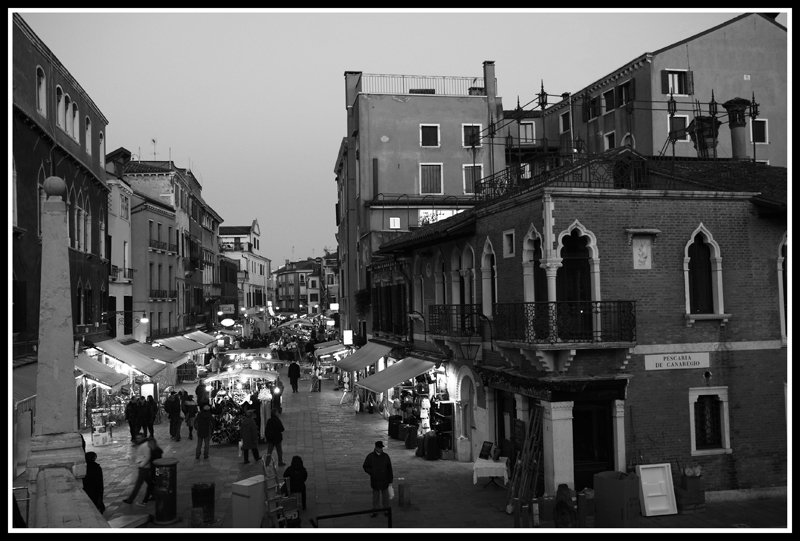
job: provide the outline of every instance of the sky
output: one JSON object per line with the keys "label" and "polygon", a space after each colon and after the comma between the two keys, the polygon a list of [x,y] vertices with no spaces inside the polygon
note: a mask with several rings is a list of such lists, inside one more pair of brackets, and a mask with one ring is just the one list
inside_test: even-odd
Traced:
{"label": "sky", "polygon": [[[731,10],[500,10],[262,10],[53,10],[9,8],[9,67],[12,13],[18,12],[85,90],[109,122],[106,131],[107,153],[123,146],[143,160],[173,160],[178,167],[190,168],[202,183],[202,198],[223,218],[222,226],[249,225],[257,219],[261,229],[261,254],[273,261],[273,270],[285,261],[323,256],[325,248],[336,250],[335,206],[337,199],[334,165],[346,127],[344,72],[349,71],[377,74],[428,75],[482,77],[483,61],[494,60],[498,91],[506,110],[533,100],[542,83],[549,94],[577,91],[645,52],[652,52],[758,8]],[[785,8],[760,9],[780,13],[776,21],[788,28],[791,12]]]}

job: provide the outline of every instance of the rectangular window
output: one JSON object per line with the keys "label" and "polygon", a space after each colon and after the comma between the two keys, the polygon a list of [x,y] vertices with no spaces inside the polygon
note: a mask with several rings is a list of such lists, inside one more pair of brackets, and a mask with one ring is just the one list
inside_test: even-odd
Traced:
{"label": "rectangular window", "polygon": [[482,164],[475,165],[463,165],[463,194],[475,194],[475,188],[482,177]]}
{"label": "rectangular window", "polygon": [[600,96],[593,97],[585,96],[583,104],[583,112],[584,122],[589,121],[599,116],[600,112]]}
{"label": "rectangular window", "polygon": [[129,219],[129,200],[127,196],[120,194],[120,217],[127,220]]}
{"label": "rectangular window", "polygon": [[691,456],[719,454],[731,453],[728,405],[728,387],[699,387],[701,388],[689,388]]}
{"label": "rectangular window", "polygon": [[633,102],[634,98],[634,80],[632,79],[617,87],[617,107],[621,107],[629,103]]}
{"label": "rectangular window", "polygon": [[442,164],[420,164],[420,194],[442,194]]}
{"label": "rectangular window", "polygon": [[503,252],[504,258],[514,257],[515,253],[515,234],[514,230],[503,231]]}
{"label": "rectangular window", "polygon": [[423,147],[440,147],[439,134],[439,125],[428,125],[420,124],[420,145]]}
{"label": "rectangular window", "polygon": [[571,132],[570,114],[569,112],[565,112],[560,115],[560,133]]}
{"label": "rectangular window", "polygon": [[661,75],[662,89],[662,93],[666,95],[670,94],[675,95],[689,95],[693,94],[693,72],[688,70],[682,70],[670,69],[668,70],[662,70]]}
{"label": "rectangular window", "polygon": [[613,89],[606,92],[602,94],[602,106],[604,114],[611,111],[615,109],[615,93]]}
{"label": "rectangular window", "polygon": [[675,115],[674,117],[668,118],[668,134],[670,138],[679,141],[687,142],[691,140],[686,129],[688,126],[688,116],[680,115]]}
{"label": "rectangular window", "polygon": [[614,148],[616,147],[615,140],[615,132],[611,132],[604,135],[604,144],[605,150],[609,150]]}
{"label": "rectangular window", "polygon": [[751,143],[762,144],[769,144],[768,133],[768,121],[765,119],[754,119],[751,123]]}
{"label": "rectangular window", "polygon": [[530,179],[531,177],[531,164],[529,163],[522,163],[521,166],[521,178],[524,179]]}
{"label": "rectangular window", "polygon": [[[389,220],[389,228],[392,229],[400,229],[400,218],[398,217],[390,217]],[[331,283],[329,280],[329,284]]]}
{"label": "rectangular window", "polygon": [[313,294],[310,294],[310,301],[313,302],[318,302],[319,300],[319,295],[315,293],[311,293]]}
{"label": "rectangular window", "polygon": [[520,140],[520,144],[533,144],[535,141],[535,128],[533,122],[523,122],[519,124],[520,134],[519,132]]}
{"label": "rectangular window", "polygon": [[462,146],[466,148],[471,148],[474,142],[474,147],[480,147],[482,146],[480,138],[481,126],[480,124],[462,124]]}

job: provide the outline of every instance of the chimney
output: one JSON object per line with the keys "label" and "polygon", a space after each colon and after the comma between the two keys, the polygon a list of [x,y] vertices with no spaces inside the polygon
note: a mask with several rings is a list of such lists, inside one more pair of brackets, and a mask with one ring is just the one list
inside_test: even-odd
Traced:
{"label": "chimney", "polygon": [[718,140],[718,130],[721,122],[710,116],[696,116],[689,125],[686,130],[689,134],[700,158],[716,158],[716,147]]}
{"label": "chimney", "polygon": [[750,105],[749,101],[742,98],[736,97],[722,104],[728,113],[731,136],[732,158],[737,159],[747,159],[747,148],[745,128],[746,127],[745,112]]}

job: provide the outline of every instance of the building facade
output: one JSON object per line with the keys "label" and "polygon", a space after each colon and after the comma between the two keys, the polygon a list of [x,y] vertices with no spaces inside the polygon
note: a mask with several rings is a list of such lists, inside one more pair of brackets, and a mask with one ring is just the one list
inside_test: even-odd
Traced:
{"label": "building facade", "polygon": [[109,262],[109,293],[105,316],[106,326],[110,337],[133,337],[134,317],[141,317],[141,313],[135,316],[133,308],[133,283],[135,276],[132,260],[132,228],[131,205],[133,190],[123,179],[124,155],[108,155],[106,165],[106,181],[111,191],[108,200],[108,235],[106,241],[107,247],[106,251]]}
{"label": "building facade", "polygon": [[369,292],[367,267],[372,260],[372,253],[385,241],[422,224],[434,222],[471,206],[476,180],[505,167],[502,147],[489,145],[487,135],[503,116],[501,99],[497,96],[493,62],[484,62],[484,77],[434,77],[364,74],[360,72],[345,72],[347,131],[341,144],[334,168],[338,192],[336,211],[340,280],[340,310],[343,328],[365,335],[367,331],[367,319],[357,313],[354,298],[359,291]]}
{"label": "building facade", "polygon": [[67,184],[68,219],[70,272],[72,283],[74,337],[76,341],[91,339],[106,332],[102,320],[108,289],[109,266],[105,239],[107,232],[109,187],[106,182],[105,165],[105,132],[108,121],[80,84],[17,13],[12,18],[13,105],[12,110],[12,277],[11,281],[13,305],[11,323],[15,355],[36,355],[39,332],[39,309],[41,285],[41,209],[46,197],[43,186],[48,177],[57,176]]}
{"label": "building facade", "polygon": [[261,236],[260,227],[256,219],[248,226],[222,226],[219,230],[219,244],[220,250],[226,257],[238,261],[239,307],[247,309],[267,306],[267,298],[268,284],[271,271],[271,260],[261,254]]}

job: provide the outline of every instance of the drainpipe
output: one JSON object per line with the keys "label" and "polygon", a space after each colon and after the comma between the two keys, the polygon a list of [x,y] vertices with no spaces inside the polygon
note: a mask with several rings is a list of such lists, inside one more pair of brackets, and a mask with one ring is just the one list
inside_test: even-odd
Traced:
{"label": "drainpipe", "polygon": [[[491,134],[493,131],[494,116],[496,112],[496,85],[494,61],[483,61],[484,83],[487,97],[488,117],[488,126]],[[495,146],[491,144],[489,153],[491,174],[495,174]],[[491,137],[493,143],[493,134]]]}

